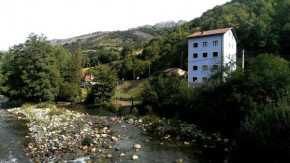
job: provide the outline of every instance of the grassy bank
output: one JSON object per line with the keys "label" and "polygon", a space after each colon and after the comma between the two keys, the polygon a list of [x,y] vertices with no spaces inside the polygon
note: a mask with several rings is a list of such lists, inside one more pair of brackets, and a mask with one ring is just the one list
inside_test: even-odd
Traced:
{"label": "grassy bank", "polygon": [[123,81],[119,82],[115,96],[114,95],[113,99],[118,99],[114,101],[116,104],[125,105],[131,105],[132,96],[134,100],[134,104],[139,104],[142,102],[141,93],[143,91],[145,83],[149,80],[145,79],[143,80],[125,81]]}

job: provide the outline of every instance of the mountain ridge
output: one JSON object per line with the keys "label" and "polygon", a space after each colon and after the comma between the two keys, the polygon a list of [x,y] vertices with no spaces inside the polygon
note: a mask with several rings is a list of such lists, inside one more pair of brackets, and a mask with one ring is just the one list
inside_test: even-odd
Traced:
{"label": "mountain ridge", "polygon": [[102,39],[104,37],[108,36],[108,34],[116,32],[132,32],[132,34],[137,36],[141,38],[140,39],[148,41],[155,37],[154,35],[149,33],[146,31],[141,31],[144,30],[149,29],[156,30],[160,29],[165,28],[165,29],[175,27],[183,24],[187,22],[188,21],[182,20],[180,20],[176,22],[171,20],[167,20],[169,21],[164,21],[157,23],[153,25],[147,25],[139,26],[135,28],[129,28],[128,30],[120,31],[99,31],[91,33],[81,35],[63,39],[53,39],[48,41],[54,46],[58,44],[63,45],[71,44],[78,41],[84,42],[86,40],[90,38],[97,37],[98,39]]}

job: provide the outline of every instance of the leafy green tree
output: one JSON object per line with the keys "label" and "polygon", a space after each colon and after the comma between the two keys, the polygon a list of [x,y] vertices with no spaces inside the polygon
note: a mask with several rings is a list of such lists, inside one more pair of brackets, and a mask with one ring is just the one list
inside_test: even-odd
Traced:
{"label": "leafy green tree", "polygon": [[122,51],[121,54],[122,58],[126,58],[124,57],[131,55],[133,53],[133,49],[132,48],[128,46],[124,46]]}
{"label": "leafy green tree", "polygon": [[52,47],[46,40],[46,37],[33,34],[30,34],[28,38],[25,43],[15,46],[11,49],[9,53],[13,56],[11,60],[2,67],[2,72],[6,78],[3,84],[7,89],[5,93],[9,98],[13,99],[37,102],[48,101],[53,101],[59,93],[60,74],[53,54]]}
{"label": "leafy green tree", "polygon": [[162,75],[156,76],[158,77],[153,77],[149,79],[149,84],[146,85],[141,95],[143,99],[143,103],[146,105],[150,105],[153,109],[153,111],[157,112],[159,115],[164,116],[173,116],[176,112],[177,114],[176,105],[177,104],[175,98],[177,94],[178,94],[180,89],[181,81],[178,76],[178,75],[173,73],[170,77],[163,77]]}
{"label": "leafy green tree", "polygon": [[91,88],[88,94],[87,102],[90,102],[99,105],[103,102],[107,101],[115,94],[115,90],[117,86],[117,80],[118,82],[117,74],[115,70],[111,70],[108,66],[102,65],[100,65],[95,68],[97,73],[97,74],[94,79],[95,84],[91,86]]}
{"label": "leafy green tree", "polygon": [[72,59],[71,55],[69,54],[68,50],[64,49],[65,48],[61,45],[55,45],[53,48],[53,53],[55,57],[57,64],[58,67],[60,71],[61,76],[63,77],[65,81],[69,80],[68,78],[69,74],[68,69],[70,67],[68,67]]}
{"label": "leafy green tree", "polygon": [[78,86],[83,76],[82,75],[82,53],[81,46],[79,43],[79,46],[74,56],[73,57],[71,68],[70,68],[72,72],[71,73],[71,82],[77,84]]}

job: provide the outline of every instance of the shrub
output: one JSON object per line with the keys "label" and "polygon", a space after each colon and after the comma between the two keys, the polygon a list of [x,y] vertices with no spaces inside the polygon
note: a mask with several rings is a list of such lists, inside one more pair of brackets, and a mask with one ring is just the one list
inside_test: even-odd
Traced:
{"label": "shrub", "polygon": [[143,124],[147,124],[152,122],[156,122],[160,120],[159,119],[156,115],[149,115],[147,116],[146,116],[142,118],[142,122]]}
{"label": "shrub", "polygon": [[153,122],[151,126],[153,130],[154,129],[155,129],[161,126],[163,127],[164,125],[164,123],[160,122]]}
{"label": "shrub", "polygon": [[135,106],[132,110],[132,114],[137,117],[139,114],[139,112],[137,108]]}
{"label": "shrub", "polygon": [[130,119],[137,120],[137,116],[136,118],[135,116],[131,114],[129,115],[124,116],[124,120],[129,120]]}
{"label": "shrub", "polygon": [[29,103],[26,103],[22,105],[21,108],[26,109],[32,108],[33,106],[33,105]]}
{"label": "shrub", "polygon": [[49,102],[44,102],[37,104],[36,107],[39,108],[54,108],[55,107],[53,103]]}
{"label": "shrub", "polygon": [[68,82],[64,82],[60,84],[60,89],[58,97],[58,101],[59,100],[63,101],[76,102],[81,100],[81,96],[82,92],[80,86],[76,84]]}
{"label": "shrub", "polygon": [[93,144],[93,139],[89,137],[85,137],[82,142],[82,145],[86,145],[89,146],[92,142]]}
{"label": "shrub", "polygon": [[115,113],[119,111],[120,109],[120,105],[115,104],[112,102],[104,102],[106,103],[102,102],[102,104],[104,104],[106,109],[107,109]]}
{"label": "shrub", "polygon": [[289,135],[290,127],[290,96],[286,97],[282,97],[276,104],[269,104],[266,109],[262,111],[254,110],[251,115],[247,117],[244,123],[243,122],[242,130],[248,138],[255,139],[257,143],[257,145],[262,146],[274,147],[285,150],[290,150],[290,139]]}
{"label": "shrub", "polygon": [[63,128],[59,134],[62,135],[64,135],[68,132],[65,130]]}
{"label": "shrub", "polygon": [[179,78],[177,74],[173,73],[170,77],[163,77],[162,75],[156,76],[158,77],[153,77],[149,79],[149,84],[145,85],[145,89],[143,91],[141,95],[143,99],[143,103],[146,105],[151,105],[149,106],[153,107],[153,111],[157,112],[159,115],[164,116],[170,117],[171,116],[177,111],[175,96],[179,93],[179,89],[181,84],[181,80]]}
{"label": "shrub", "polygon": [[48,115],[52,116],[65,114],[65,109],[57,108],[51,108],[48,114]]}

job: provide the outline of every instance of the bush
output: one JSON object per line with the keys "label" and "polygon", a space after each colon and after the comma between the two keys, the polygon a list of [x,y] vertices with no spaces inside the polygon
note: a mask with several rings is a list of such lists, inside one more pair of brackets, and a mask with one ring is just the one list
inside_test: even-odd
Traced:
{"label": "bush", "polygon": [[86,145],[89,146],[92,142],[93,144],[93,139],[89,137],[85,137],[82,142],[82,145]]}
{"label": "bush", "polygon": [[35,106],[38,108],[50,108],[50,109],[55,107],[53,103],[49,102],[41,102],[43,103],[39,103]]}
{"label": "bush", "polygon": [[245,122],[243,123],[242,130],[248,138],[255,139],[257,143],[257,145],[262,146],[274,147],[285,150],[290,151],[290,139],[289,135],[290,127],[290,96],[286,97],[282,97],[276,104],[269,104],[266,109],[262,111],[254,110],[251,115],[247,116]]}
{"label": "bush", "polygon": [[161,126],[163,127],[164,125],[164,123],[160,122],[153,122],[151,126],[153,128],[151,129],[156,129]]}
{"label": "bush", "polygon": [[112,102],[104,102],[106,103],[102,102],[101,104],[104,104],[106,109],[107,109],[113,112],[114,113],[118,112],[120,109],[120,105],[115,104]]}
{"label": "bush", "polygon": [[124,116],[124,120],[129,120],[130,119],[137,120],[137,116],[136,118],[135,116],[131,114],[129,115]]}
{"label": "bush", "polygon": [[251,114],[247,116],[241,127],[241,132],[239,138],[237,142],[238,146],[235,153],[235,159],[241,162],[261,162],[272,163],[285,162],[284,160],[290,160],[290,139],[289,135],[290,127],[290,96],[288,92],[287,94],[289,95],[281,96],[276,104],[268,104],[264,110],[260,110],[256,109]]}
{"label": "bush", "polygon": [[137,117],[139,114],[139,112],[137,108],[135,106],[132,110],[132,114]]}
{"label": "bush", "polygon": [[145,85],[145,89],[143,91],[141,95],[143,99],[143,103],[146,105],[150,105],[153,109],[153,111],[158,113],[159,115],[168,117],[172,116],[177,112],[176,101],[175,97],[179,92],[181,81],[178,76],[178,75],[174,73],[169,77],[163,77],[162,75],[156,76],[158,77],[153,77],[149,80],[149,84]]}
{"label": "bush", "polygon": [[152,122],[156,122],[160,120],[159,119],[156,115],[149,115],[147,116],[146,116],[142,118],[142,122],[143,124],[147,124]]}
{"label": "bush", "polygon": [[81,100],[81,96],[82,92],[80,86],[79,86],[76,84],[75,84],[68,82],[64,82],[60,84],[60,92],[59,90],[58,100],[63,101],[76,102]]}
{"label": "bush", "polygon": [[66,110],[65,112],[65,109],[61,108],[51,108],[48,114],[48,115],[53,116],[65,114]]}
{"label": "bush", "polygon": [[29,103],[26,103],[22,105],[21,108],[26,109],[32,108],[33,106],[33,105]]}

